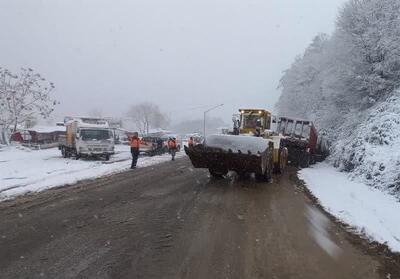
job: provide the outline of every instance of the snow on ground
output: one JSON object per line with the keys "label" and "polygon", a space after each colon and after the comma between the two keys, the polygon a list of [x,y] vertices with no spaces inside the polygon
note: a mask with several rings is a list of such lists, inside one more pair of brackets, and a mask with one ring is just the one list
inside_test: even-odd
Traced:
{"label": "snow on ground", "polygon": [[400,252],[400,203],[393,196],[368,186],[363,183],[350,180],[348,174],[340,172],[329,164],[325,163],[319,163],[313,167],[299,171],[299,176],[306,184],[308,188],[326,210],[340,220],[354,228],[359,233],[366,236],[370,239],[386,245],[394,252]]}
{"label": "snow on ground", "polygon": [[[129,147],[125,145],[115,145],[116,154],[111,157],[110,161],[92,160],[76,160],[72,158],[62,158],[60,151],[56,148],[40,150],[32,150],[18,146],[14,146],[4,147],[0,149],[0,201],[12,198],[18,195],[45,190],[54,187],[75,183],[82,180],[95,178],[119,172],[124,171],[130,168],[131,156]],[[151,157],[140,157],[138,161],[138,168],[152,165],[167,161],[171,159],[169,154]],[[184,156],[184,152],[177,152],[177,158]]]}

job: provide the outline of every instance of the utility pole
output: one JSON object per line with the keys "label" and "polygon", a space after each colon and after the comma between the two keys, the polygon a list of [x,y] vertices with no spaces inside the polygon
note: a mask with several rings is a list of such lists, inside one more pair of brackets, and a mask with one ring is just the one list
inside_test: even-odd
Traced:
{"label": "utility pole", "polygon": [[206,114],[211,111],[215,109],[224,105],[225,104],[220,104],[216,106],[209,109],[205,111],[204,112],[203,127],[203,131],[204,141],[206,137]]}

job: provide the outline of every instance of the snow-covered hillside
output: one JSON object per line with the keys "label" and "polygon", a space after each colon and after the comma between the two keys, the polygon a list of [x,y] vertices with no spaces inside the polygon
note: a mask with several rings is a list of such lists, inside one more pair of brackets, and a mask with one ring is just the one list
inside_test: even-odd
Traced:
{"label": "snow-covered hillside", "polygon": [[[62,158],[60,151],[56,148],[40,150],[32,150],[18,146],[4,146],[0,150],[0,201],[30,192],[35,192],[40,191],[54,187],[72,184],[85,179],[90,179],[119,172],[128,170],[130,166],[131,154],[128,146],[124,145],[116,145],[116,154],[112,156],[110,161],[78,160]],[[161,156],[147,157],[140,157],[138,161],[138,168],[164,162],[171,160],[169,153]],[[179,152],[176,157],[183,156],[184,152]]]}
{"label": "snow-covered hillside", "polygon": [[332,147],[332,154],[331,158],[340,169],[351,172],[351,177],[355,179],[359,179],[372,186],[400,195],[400,91],[397,91],[394,96],[368,110],[366,115],[360,125],[353,130],[345,130],[339,135],[337,140]]}

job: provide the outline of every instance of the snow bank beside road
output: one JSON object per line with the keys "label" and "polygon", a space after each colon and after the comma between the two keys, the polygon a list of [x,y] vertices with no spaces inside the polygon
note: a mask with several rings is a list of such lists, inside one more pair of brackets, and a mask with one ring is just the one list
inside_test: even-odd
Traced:
{"label": "snow bank beside road", "polygon": [[[90,179],[126,170],[130,167],[131,154],[128,146],[116,145],[116,154],[112,156],[110,161],[97,161],[66,159],[62,158],[60,151],[56,148],[41,150],[31,150],[26,148],[13,146],[5,147],[0,150],[0,201],[12,198],[16,196],[30,192],[35,192],[63,185],[72,184],[85,179]],[[171,160],[169,153],[161,156],[147,157],[141,157],[138,161],[138,167],[143,167]],[[176,157],[183,156],[183,152],[179,152]]]}
{"label": "snow bank beside road", "polygon": [[372,240],[385,244],[394,252],[400,252],[400,203],[394,197],[379,190],[370,187],[362,183],[351,181],[346,174],[339,171],[326,163],[320,163],[313,167],[299,171],[299,176],[306,184],[308,188],[316,198],[318,198],[322,206],[330,213],[345,223],[355,228],[359,233],[364,234]]}

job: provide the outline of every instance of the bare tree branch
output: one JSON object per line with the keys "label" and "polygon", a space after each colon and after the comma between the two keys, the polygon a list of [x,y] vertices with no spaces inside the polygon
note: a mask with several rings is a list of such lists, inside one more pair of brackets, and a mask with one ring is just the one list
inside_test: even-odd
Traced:
{"label": "bare tree branch", "polygon": [[127,114],[132,120],[138,128],[140,133],[148,133],[151,128],[161,128],[166,126],[169,122],[168,118],[165,114],[161,112],[158,106],[152,103],[146,102],[135,105],[132,105],[129,110]]}

